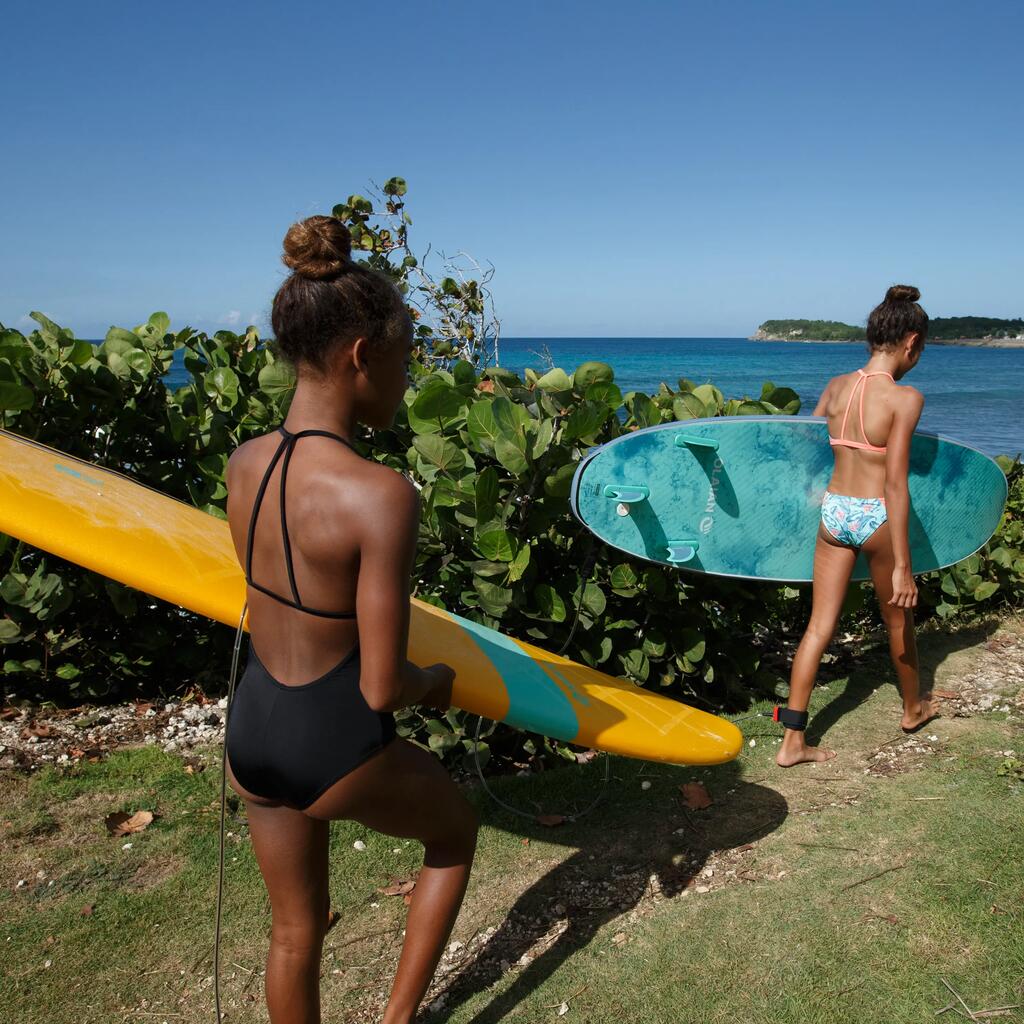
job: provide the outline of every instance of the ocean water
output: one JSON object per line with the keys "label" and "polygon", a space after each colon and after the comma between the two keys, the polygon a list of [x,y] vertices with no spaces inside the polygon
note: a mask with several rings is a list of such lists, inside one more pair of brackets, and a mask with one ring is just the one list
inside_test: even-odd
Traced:
{"label": "ocean water", "polygon": [[[586,360],[604,361],[613,367],[620,390],[654,392],[662,380],[675,390],[679,377],[699,383],[712,382],[728,397],[759,398],[764,380],[796,390],[803,402],[802,412],[809,415],[829,378],[864,365],[867,357],[864,343],[836,344],[753,342],[740,338],[564,338],[551,340],[502,338],[499,353],[501,365],[520,372],[526,365],[539,369],[551,364],[570,371]],[[926,398],[920,428],[963,441],[987,453],[1016,455],[1024,450],[1024,349],[1005,349],[928,345],[917,367],[903,380],[920,390]]]}
{"label": "ocean water", "polygon": [[[526,366],[542,370],[554,364],[570,372],[587,360],[599,360],[612,365],[621,391],[655,392],[662,381],[675,389],[681,376],[697,383],[712,382],[728,397],[760,397],[762,384],[768,380],[796,391],[804,402],[802,412],[809,415],[829,378],[864,365],[866,355],[864,343],[835,344],[754,342],[741,338],[580,338],[540,339],[502,338],[499,351],[501,365],[521,373]],[[921,428],[971,444],[989,454],[1017,454],[1024,451],[1024,349],[998,349],[928,345],[920,362],[906,379],[926,396]],[[187,376],[182,365],[173,366],[167,382],[177,387]]]}

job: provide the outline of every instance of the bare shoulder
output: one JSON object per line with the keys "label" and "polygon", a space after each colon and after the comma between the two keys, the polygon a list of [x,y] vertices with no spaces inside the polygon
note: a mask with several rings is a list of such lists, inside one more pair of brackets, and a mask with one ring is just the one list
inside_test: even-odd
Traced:
{"label": "bare shoulder", "polygon": [[323,491],[325,534],[333,532],[330,528],[334,523],[341,532],[366,536],[370,532],[383,535],[404,534],[416,525],[419,513],[419,495],[411,481],[391,468],[369,460],[353,458],[351,453],[339,453],[339,459],[345,459],[344,466],[337,466],[337,472],[330,473]]}
{"label": "bare shoulder", "polygon": [[895,385],[891,390],[891,400],[896,408],[900,411],[909,414],[920,413],[925,401],[923,394],[911,385]]}
{"label": "bare shoulder", "polygon": [[246,473],[249,467],[255,462],[262,458],[266,462],[264,452],[274,435],[262,435],[244,442],[233,451],[228,459],[225,475],[225,482],[230,492],[232,488],[232,481],[239,481]]}

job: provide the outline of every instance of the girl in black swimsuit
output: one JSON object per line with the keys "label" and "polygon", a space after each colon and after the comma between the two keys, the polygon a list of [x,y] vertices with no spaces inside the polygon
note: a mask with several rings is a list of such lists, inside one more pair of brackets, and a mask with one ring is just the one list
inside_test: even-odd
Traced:
{"label": "girl in black swimsuit", "polygon": [[228,523],[248,584],[250,657],[230,712],[227,738],[228,780],[246,802],[254,850],[270,895],[273,923],[266,975],[266,994],[271,1024],[311,1024],[319,1021],[319,960],[328,922],[328,821],[350,819],[391,836],[418,839],[425,847],[424,863],[410,906],[403,949],[383,1024],[405,1024],[414,1020],[460,907],[473,858],[477,826],[474,812],[432,755],[396,737],[392,711],[415,703],[447,708],[454,674],[445,664],[419,668],[406,661],[410,578],[418,529],[418,500],[412,484],[391,469],[358,457],[350,444],[359,423],[382,429],[390,424],[406,389],[413,327],[400,294],[387,279],[351,261],[348,230],[336,218],[311,216],[286,234],[284,262],[294,271],[275,296],[272,319],[278,346],[297,368],[298,382],[285,427],[240,446],[228,463]]}

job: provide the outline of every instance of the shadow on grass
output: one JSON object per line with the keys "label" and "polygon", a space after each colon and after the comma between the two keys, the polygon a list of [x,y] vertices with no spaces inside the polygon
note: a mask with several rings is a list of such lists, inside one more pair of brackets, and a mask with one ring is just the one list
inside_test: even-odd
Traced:
{"label": "shadow on grass", "polygon": [[[895,673],[889,657],[885,632],[880,628],[872,637],[872,645],[858,667],[850,672],[846,686],[841,694],[818,711],[808,725],[807,740],[814,745],[821,743],[829,729],[869,698],[882,681],[896,687]],[[917,639],[921,693],[928,693],[936,688],[936,675],[940,666],[952,655],[982,643],[999,629],[999,620],[993,619],[974,626],[955,630],[947,630],[934,626],[918,631]]]}
{"label": "shadow on grass", "polygon": [[[540,841],[574,847],[576,851],[521,894],[485,947],[447,984],[442,1010],[424,1014],[423,1021],[448,1020],[453,1011],[506,976],[510,968],[546,937],[550,940],[508,987],[472,1016],[473,1024],[492,1024],[505,1018],[524,998],[551,977],[570,956],[589,945],[601,927],[641,904],[654,876],[665,899],[680,895],[698,876],[712,854],[752,843],[779,828],[789,810],[783,797],[770,788],[740,780],[741,766],[735,762],[715,768],[702,778],[715,802],[703,811],[686,810],[676,786],[699,777],[700,769],[647,765],[644,777],[656,779],[653,798],[639,798],[639,777],[622,786],[618,774],[609,798],[583,820],[553,829],[515,818],[489,804],[482,809],[488,825]],[[553,773],[574,779],[553,798],[565,805],[588,805],[598,776],[593,765],[586,769]],[[515,787],[495,786],[506,799],[515,800]],[[652,813],[662,792],[669,793],[660,814]],[[619,761],[622,776],[635,774]]]}

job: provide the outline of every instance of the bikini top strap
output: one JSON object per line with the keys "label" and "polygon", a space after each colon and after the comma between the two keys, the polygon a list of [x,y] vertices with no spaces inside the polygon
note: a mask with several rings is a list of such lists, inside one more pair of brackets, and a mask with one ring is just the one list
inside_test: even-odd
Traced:
{"label": "bikini top strap", "polygon": [[868,378],[875,376],[887,376],[891,381],[896,382],[891,374],[885,371],[874,371],[867,373],[860,369],[858,371],[862,385],[859,404],[859,416],[862,435],[864,442],[870,444],[868,440],[864,423],[864,397],[867,387]]}
{"label": "bikini top strap", "polygon": [[846,440],[846,429],[849,415],[856,393],[863,383],[865,375],[858,367],[857,371],[858,377],[851,390],[847,403],[839,433],[839,440]]}

